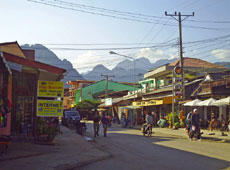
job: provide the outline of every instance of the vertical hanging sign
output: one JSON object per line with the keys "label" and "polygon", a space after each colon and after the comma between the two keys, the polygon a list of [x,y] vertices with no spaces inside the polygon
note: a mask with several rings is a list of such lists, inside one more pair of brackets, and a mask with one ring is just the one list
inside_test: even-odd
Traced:
{"label": "vertical hanging sign", "polygon": [[55,81],[43,81],[39,80],[38,83],[38,97],[63,97],[64,93],[64,84],[63,82]]}
{"label": "vertical hanging sign", "polygon": [[[62,98],[64,95],[64,83],[59,81],[43,81],[39,80],[38,83],[38,88],[37,97],[40,98],[42,97],[42,99],[38,99],[37,102],[37,116],[44,117],[58,117],[63,115],[63,102],[59,100],[58,99],[58,98]],[[54,99],[49,99],[52,98]]]}

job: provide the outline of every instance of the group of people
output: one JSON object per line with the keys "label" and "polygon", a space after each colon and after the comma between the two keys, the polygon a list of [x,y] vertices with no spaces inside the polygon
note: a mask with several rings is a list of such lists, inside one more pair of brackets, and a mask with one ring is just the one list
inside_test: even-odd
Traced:
{"label": "group of people", "polygon": [[[198,111],[197,109],[193,109],[193,111],[187,114],[186,121],[187,126],[187,130],[189,137],[189,139],[192,140],[195,134],[197,135],[197,139],[200,140],[202,132],[201,134],[200,129],[200,121]],[[222,114],[221,117],[220,121],[218,121],[214,113],[211,113],[211,119],[209,127],[209,131],[210,130],[212,131],[214,127],[220,127],[220,131],[221,131],[223,136],[225,136],[224,131],[225,131],[229,128],[230,131],[230,117],[228,122],[226,120]]]}
{"label": "group of people", "polygon": [[99,136],[99,131],[101,123],[102,124],[104,131],[104,137],[108,136],[107,135],[107,129],[110,123],[110,118],[109,114],[108,114],[105,112],[101,113],[103,114],[101,116],[97,110],[95,110],[94,119],[93,117],[94,127],[94,137]]}

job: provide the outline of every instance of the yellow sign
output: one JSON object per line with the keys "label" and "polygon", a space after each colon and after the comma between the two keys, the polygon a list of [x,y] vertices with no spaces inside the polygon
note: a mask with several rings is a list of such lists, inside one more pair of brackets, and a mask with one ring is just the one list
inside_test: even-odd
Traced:
{"label": "yellow sign", "polygon": [[163,100],[149,100],[151,101],[147,101],[133,102],[132,105],[135,106],[146,106],[159,105],[163,104]]}
{"label": "yellow sign", "polygon": [[38,83],[38,96],[41,97],[63,97],[64,93],[64,83],[59,81],[43,81],[39,80]]}
{"label": "yellow sign", "polygon": [[63,103],[62,101],[50,100],[38,100],[37,103],[37,116],[44,117],[58,117],[63,116]]}

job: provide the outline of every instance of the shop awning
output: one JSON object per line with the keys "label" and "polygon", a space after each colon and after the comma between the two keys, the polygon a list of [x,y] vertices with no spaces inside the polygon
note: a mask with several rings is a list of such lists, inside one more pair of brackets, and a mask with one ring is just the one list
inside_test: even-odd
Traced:
{"label": "shop awning", "polygon": [[201,101],[201,102],[197,104],[200,106],[217,106],[214,104],[216,101],[216,99],[212,98],[205,100],[206,101]]}
{"label": "shop awning", "polygon": [[41,71],[50,72],[52,73],[61,75],[65,73],[67,71],[64,69],[53,66],[43,63],[29,59],[21,57],[16,56],[12,54],[6,53],[5,52],[3,53],[6,60],[14,63],[20,64],[24,66],[30,67],[41,70]]}
{"label": "shop awning", "polygon": [[0,56],[2,59],[3,63],[8,71],[10,75],[11,74],[12,74],[11,70],[6,61],[3,53],[0,51]]}
{"label": "shop awning", "polygon": [[230,105],[230,95],[229,97],[218,100],[213,104],[217,106]]}
{"label": "shop awning", "polygon": [[195,100],[185,103],[184,106],[199,106],[199,103],[202,101],[198,99],[195,99]]}
{"label": "shop awning", "polygon": [[11,54],[3,52],[4,57],[8,64],[9,63],[12,65],[9,65],[12,70],[14,70],[32,73],[38,73],[39,71],[39,80],[47,80],[54,81],[61,80],[63,77],[66,70],[58,67],[53,66],[43,63],[29,59],[13,55],[14,54]]}

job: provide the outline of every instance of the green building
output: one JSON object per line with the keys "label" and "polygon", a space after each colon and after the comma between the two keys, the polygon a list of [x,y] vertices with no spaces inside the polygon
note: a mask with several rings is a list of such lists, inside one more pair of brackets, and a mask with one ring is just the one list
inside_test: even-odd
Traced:
{"label": "green building", "polygon": [[139,88],[135,86],[129,85],[124,84],[111,81],[102,80],[95,83],[81,89],[76,90],[75,95],[75,102],[76,104],[85,99],[93,100],[97,99],[97,97],[106,93],[106,89],[107,89],[107,93],[116,92],[124,90],[132,91],[134,90],[138,90]]}

